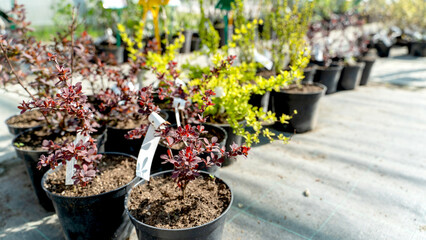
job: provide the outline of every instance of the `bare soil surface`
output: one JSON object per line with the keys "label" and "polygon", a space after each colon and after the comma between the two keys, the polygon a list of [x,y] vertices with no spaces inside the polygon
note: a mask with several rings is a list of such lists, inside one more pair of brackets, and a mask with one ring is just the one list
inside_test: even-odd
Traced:
{"label": "bare soil surface", "polygon": [[177,229],[188,228],[202,225],[212,221],[220,216],[229,206],[231,199],[231,193],[228,187],[222,182],[216,178],[214,179],[208,176],[200,177],[189,183],[185,191],[185,198],[182,197],[182,191],[177,188],[177,184],[168,176],[166,177],[160,177],[152,178],[148,184],[138,185],[132,191],[128,207],[131,214],[140,221],[152,226],[169,229]]}
{"label": "bare soil surface", "polygon": [[43,124],[44,119],[41,113],[37,111],[28,111],[22,114],[9,118],[6,123],[11,126],[17,128],[29,128],[39,126]]}
{"label": "bare soil surface", "polygon": [[323,88],[320,87],[315,85],[308,85],[302,84],[304,85],[300,85],[300,87],[296,85],[292,85],[287,88],[284,88],[280,90],[287,93],[315,93],[323,91]]}
{"label": "bare soil surface", "polygon": [[125,185],[130,182],[135,178],[136,161],[132,158],[126,156],[114,155],[104,155],[98,165],[99,172],[95,179],[86,186],[85,187],[70,185],[65,185],[65,176],[66,168],[62,167],[55,172],[49,175],[46,180],[45,187],[50,191],[56,194],[71,197],[83,197],[96,195],[114,190]]}

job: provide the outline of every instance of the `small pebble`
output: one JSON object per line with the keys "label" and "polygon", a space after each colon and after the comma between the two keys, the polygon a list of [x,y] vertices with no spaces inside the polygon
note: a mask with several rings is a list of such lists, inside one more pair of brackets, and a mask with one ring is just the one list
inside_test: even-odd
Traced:
{"label": "small pebble", "polygon": [[309,197],[310,193],[308,189],[306,189],[303,193],[303,194],[305,197]]}
{"label": "small pebble", "polygon": [[244,206],[243,204],[239,203],[238,202],[238,207],[241,208]]}

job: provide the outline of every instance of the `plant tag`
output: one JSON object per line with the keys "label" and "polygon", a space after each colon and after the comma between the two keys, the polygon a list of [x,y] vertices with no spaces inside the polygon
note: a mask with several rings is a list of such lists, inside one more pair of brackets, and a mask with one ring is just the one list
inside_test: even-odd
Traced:
{"label": "plant tag", "polygon": [[150,177],[150,172],[153,159],[156,149],[161,138],[155,136],[155,130],[159,128],[165,121],[162,117],[154,112],[149,115],[148,119],[150,123],[147,133],[141,147],[138,157],[136,169],[136,176],[140,177],[148,181]]}
{"label": "plant tag", "polygon": [[216,86],[214,92],[216,93],[216,97],[221,97],[226,95],[225,91],[224,91],[223,87],[219,86]]}
{"label": "plant tag", "polygon": [[180,110],[185,110],[186,100],[177,97],[173,97],[173,105],[172,105],[175,111],[175,116],[178,128],[179,127],[181,126],[179,111]]}
{"label": "plant tag", "polygon": [[186,86],[185,81],[184,83],[181,79],[177,78],[176,78],[175,82],[177,86],[182,86],[182,87]]}
{"label": "plant tag", "polygon": [[116,95],[120,95],[121,93],[120,89],[118,89],[117,85],[113,85],[111,88],[111,89]]}
{"label": "plant tag", "polygon": [[254,57],[255,61],[263,65],[266,69],[271,70],[273,66],[273,62],[268,58],[265,56],[261,54],[255,49],[254,52]]}
{"label": "plant tag", "polygon": [[[66,165],[66,174],[65,185],[72,185],[74,184],[74,180],[73,182],[72,178],[75,172],[75,167],[73,166],[77,163],[75,158],[72,158]],[[83,143],[87,142],[89,140],[89,136],[84,137],[82,134],[78,133],[77,134],[76,138],[74,141],[74,145],[75,145],[81,140],[83,140]]]}
{"label": "plant tag", "polygon": [[135,87],[133,83],[132,82],[128,82],[127,85],[129,87],[130,91],[134,91],[135,89]]}

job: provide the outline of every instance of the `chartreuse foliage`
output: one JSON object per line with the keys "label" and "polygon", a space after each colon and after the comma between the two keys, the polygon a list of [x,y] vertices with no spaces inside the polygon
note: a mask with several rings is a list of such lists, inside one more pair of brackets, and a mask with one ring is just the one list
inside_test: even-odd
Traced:
{"label": "chartreuse foliage", "polygon": [[[269,14],[268,19],[273,29],[277,36],[277,40],[272,41],[272,52],[275,71],[278,72],[286,67],[288,63],[293,68],[302,68],[306,67],[309,60],[309,54],[305,53],[301,56],[301,51],[307,51],[307,45],[304,38],[308,29],[308,25],[312,16],[313,8],[313,2],[308,2],[300,3],[299,0],[295,0],[291,6],[289,5],[287,0],[280,0],[273,3],[273,11]],[[298,82],[302,79],[293,79]]]}
{"label": "chartreuse foliage", "polygon": [[199,25],[199,29],[198,29],[201,41],[201,45],[207,48],[208,49],[206,53],[209,55],[213,55],[218,51],[219,47],[220,38],[219,34],[215,29],[213,25],[209,19],[205,16],[204,7],[204,2],[203,0],[199,0],[201,19]]}
{"label": "chartreuse foliage", "polygon": [[237,0],[231,5],[235,13],[235,19],[234,23],[235,31],[234,35],[232,36],[232,40],[229,44],[230,47],[239,47],[239,52],[238,57],[240,60],[240,62],[250,63],[254,62],[255,39],[257,30],[257,23],[262,24],[263,22],[261,19],[259,23],[257,19],[249,21],[245,18],[244,5],[242,0]]}
{"label": "chartreuse foliage", "polygon": [[182,48],[185,38],[183,34],[179,33],[179,35],[172,44],[167,44],[166,47],[165,52],[162,54],[155,51],[144,51],[143,40],[143,32],[144,22],[141,20],[135,28],[135,33],[133,39],[127,34],[125,26],[121,24],[117,25],[123,40],[126,44],[129,52],[129,56],[132,60],[136,60],[138,56],[139,57],[145,57],[146,61],[146,66],[150,68],[156,68],[157,73],[163,73],[167,71],[167,67],[168,63],[174,60],[180,48]]}
{"label": "chartreuse foliage", "polygon": [[135,34],[134,32],[134,37],[133,39],[128,35],[126,31],[126,27],[122,24],[118,24],[117,27],[120,33],[120,35],[123,41],[126,45],[126,48],[129,53],[129,57],[133,60],[136,60],[137,56],[142,56],[143,52],[143,37],[144,21],[140,20],[138,24],[134,26]]}
{"label": "chartreuse foliage", "polygon": [[[255,107],[249,104],[250,96],[255,93],[261,94],[276,88],[278,86],[284,86],[289,84],[292,80],[296,73],[292,71],[286,71],[279,75],[268,80],[255,76],[255,71],[251,64],[244,63],[238,66],[228,66],[224,70],[217,73],[213,77],[206,81],[201,78],[192,79],[189,84],[198,86],[202,92],[209,89],[215,90],[216,94],[211,100],[215,105],[207,108],[205,114],[210,117],[210,121],[222,123],[227,121],[233,129],[235,134],[245,137],[246,144],[249,146],[254,143],[258,143],[260,134],[267,137],[272,141],[274,134],[267,129],[263,129],[262,123],[267,122],[272,122],[280,120],[284,124],[291,118],[285,115],[278,117],[270,111],[265,113],[262,108]],[[218,54],[212,57],[212,64],[217,67],[227,63],[222,55]],[[192,101],[202,103],[202,95],[196,94],[192,96]],[[288,138],[280,134],[277,138],[287,143]],[[254,133],[251,133],[245,129],[245,125],[253,128]]]}

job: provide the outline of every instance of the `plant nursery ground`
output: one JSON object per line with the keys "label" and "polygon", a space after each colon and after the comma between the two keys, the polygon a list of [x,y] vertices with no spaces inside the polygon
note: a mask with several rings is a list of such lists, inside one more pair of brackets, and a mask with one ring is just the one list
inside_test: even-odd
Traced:
{"label": "plant nursery ground", "polygon": [[[277,142],[256,145],[247,159],[240,159],[237,163],[219,170],[218,175],[229,183],[235,194],[235,199],[224,231],[223,240],[250,239],[322,239],[326,240],[345,239],[421,240],[426,238],[426,58],[407,57],[403,49],[393,49],[390,58],[378,59],[373,69],[369,85],[360,87],[353,91],[341,92],[325,96],[321,101],[321,109],[317,127],[314,131],[293,136],[288,146]],[[63,239],[57,215],[45,212],[37,203],[22,162],[17,159],[10,143],[12,139],[4,123],[0,129],[0,239],[11,240]],[[0,121],[17,112],[16,106],[21,100],[19,96],[1,92],[0,97]],[[131,239],[136,239],[135,233]]]}

